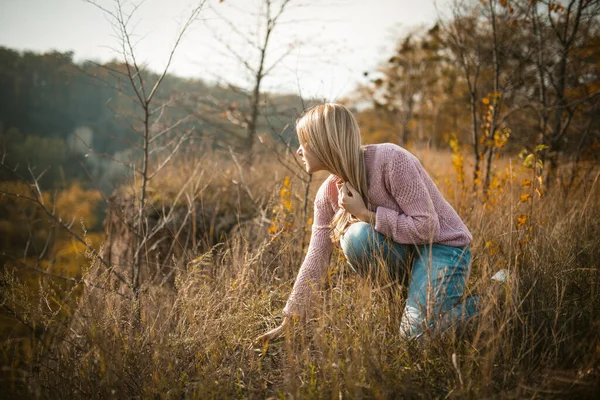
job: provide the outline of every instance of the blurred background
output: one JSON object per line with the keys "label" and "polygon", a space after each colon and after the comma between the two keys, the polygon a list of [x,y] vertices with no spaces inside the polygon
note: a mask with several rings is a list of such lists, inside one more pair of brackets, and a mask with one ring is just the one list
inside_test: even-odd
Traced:
{"label": "blurred background", "polygon": [[[471,390],[460,378],[432,392],[417,384],[420,394],[486,393],[485,379],[521,396],[510,365],[540,374],[542,364],[573,370],[584,353],[590,355],[586,365],[596,365],[598,286],[598,166],[600,151],[600,0],[442,0],[436,1],[166,0],[2,0],[0,7],[0,219],[1,319],[3,380],[18,393],[38,394],[70,387],[67,379],[51,373],[56,369],[65,371],[85,354],[97,364],[80,364],[80,387],[110,395],[145,396],[168,387],[184,370],[172,365],[161,381],[169,346],[156,338],[146,322],[162,314],[158,291],[173,303],[195,304],[189,292],[178,292],[178,279],[201,270],[212,277],[214,293],[235,292],[238,298],[254,298],[222,313],[246,322],[232,326],[231,335],[248,338],[264,327],[267,304],[282,306],[309,241],[313,198],[325,175],[308,176],[293,155],[298,145],[293,123],[310,105],[337,101],[353,109],[366,143],[395,142],[416,154],[474,234],[474,287],[503,267],[520,274],[522,299],[505,321],[527,314],[518,327],[488,342],[506,346],[506,356],[479,351],[472,362],[506,366],[498,377],[486,370],[472,380]],[[259,397],[273,394],[276,387],[291,395],[307,395],[309,388],[276,372],[283,360],[278,352],[267,369],[228,362],[231,372],[241,367],[250,378],[239,378]],[[129,348],[136,357],[145,353],[127,340],[136,335],[158,346],[153,378],[146,389],[119,375],[130,367],[126,358],[109,361],[112,349]],[[350,378],[338,387],[340,394],[378,396],[385,392],[359,392],[353,381],[371,384],[379,379],[392,389],[398,382],[346,372]],[[204,331],[179,330],[181,313],[165,321],[164,330],[184,341],[206,339]],[[117,314],[122,321],[104,325],[106,336],[90,334],[97,323]],[[579,311],[562,325],[545,325],[573,308]],[[516,344],[524,337],[538,344],[532,356]],[[558,283],[547,278],[558,270],[578,271]],[[118,378],[94,378],[99,368],[111,369]],[[312,360],[302,359],[293,367],[308,374]],[[203,359],[208,369],[205,376],[218,376],[219,366]],[[542,299],[528,297],[536,284],[544,286]],[[433,367],[432,383],[449,374]],[[178,348],[186,358],[199,349]],[[67,332],[74,334],[71,344],[59,339]],[[184,385],[177,394],[198,393]],[[333,384],[328,371],[322,378],[325,385]],[[260,387],[263,378],[280,384]],[[221,386],[199,380],[219,393]],[[395,324],[384,316],[373,323]],[[574,320],[585,328],[575,334]],[[220,308],[205,308],[207,315]]]}

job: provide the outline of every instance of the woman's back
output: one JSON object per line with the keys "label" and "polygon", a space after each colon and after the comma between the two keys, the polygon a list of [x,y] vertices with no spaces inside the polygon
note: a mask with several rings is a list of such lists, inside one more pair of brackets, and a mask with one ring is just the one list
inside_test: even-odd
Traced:
{"label": "woman's back", "polygon": [[[447,202],[415,156],[401,147],[390,143],[385,144],[367,145],[364,152],[370,210],[376,213],[375,230],[391,237],[398,243],[407,244],[424,244],[429,242],[453,246],[465,246],[473,240],[471,234],[451,205]],[[334,212],[338,210],[338,191],[337,186],[342,182],[332,174],[323,184],[325,186],[319,190],[315,204],[315,213],[330,211],[329,210],[319,210],[319,204],[328,203]]]}

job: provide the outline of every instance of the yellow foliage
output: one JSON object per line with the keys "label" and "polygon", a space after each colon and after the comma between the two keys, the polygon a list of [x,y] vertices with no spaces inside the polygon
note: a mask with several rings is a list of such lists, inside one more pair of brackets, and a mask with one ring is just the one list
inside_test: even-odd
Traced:
{"label": "yellow foliage", "polygon": [[528,215],[524,214],[522,214],[517,217],[517,227],[522,227],[527,224],[528,220]]}
{"label": "yellow foliage", "polygon": [[449,144],[451,148],[454,153],[458,153],[460,151],[458,141],[455,135],[452,135],[452,136],[449,141]]}
{"label": "yellow foliage", "polygon": [[500,149],[502,149],[507,142],[509,137],[510,137],[511,131],[510,129],[506,128],[505,128],[500,131],[496,131],[494,134],[494,146]]}
{"label": "yellow foliage", "polygon": [[452,157],[452,163],[455,170],[457,174],[457,182],[462,185],[465,181],[464,159],[460,151],[460,147],[456,135],[453,134],[449,140],[449,144],[453,152]]}
{"label": "yellow foliage", "polygon": [[484,247],[486,249],[488,249],[490,255],[492,255],[492,256],[500,252],[500,248],[499,247],[493,240],[488,240],[490,241],[486,241]]}
{"label": "yellow foliage", "polygon": [[371,144],[389,142],[395,142],[397,139],[397,134],[398,128],[393,119],[383,112],[374,110],[366,110],[356,115],[364,143]]}
{"label": "yellow foliage", "polygon": [[293,225],[292,189],[291,179],[290,176],[286,176],[283,181],[281,189],[279,191],[279,202],[274,211],[274,215],[269,228],[268,231],[271,235],[274,235],[281,231],[288,231],[292,229]]}
{"label": "yellow foliage", "polygon": [[525,159],[523,162],[523,166],[526,168],[533,168],[535,164],[535,155],[533,154],[529,154]]}
{"label": "yellow foliage", "polygon": [[520,195],[520,202],[523,203],[527,202],[532,197],[529,193],[525,193]]}
{"label": "yellow foliage", "polygon": [[503,187],[501,180],[495,175],[494,174],[490,183],[490,189],[496,189],[500,191],[502,191],[502,185]]}
{"label": "yellow foliage", "polygon": [[464,163],[462,155],[458,154],[454,154],[453,156],[452,154],[452,162],[455,169],[457,173],[457,179],[458,183],[464,183],[465,178],[464,169],[463,167]]}
{"label": "yellow foliage", "polygon": [[[6,217],[0,218],[0,250],[16,258],[23,258],[23,248],[29,246],[29,252],[22,262],[35,268],[61,276],[72,277],[79,276],[89,261],[86,257],[86,246],[57,225],[36,202],[15,195],[22,196],[39,200],[50,212],[54,211],[58,217],[68,224],[73,220],[80,221],[89,227],[96,223],[97,218],[94,214],[95,207],[101,196],[99,192],[86,190],[76,183],[68,189],[58,193],[55,197],[45,192],[40,194],[32,191],[30,186],[24,183],[12,182],[1,182],[2,190],[13,195],[0,196],[0,209]],[[16,262],[12,267],[18,270],[26,291],[34,293],[40,289],[39,273]],[[97,249],[104,238],[104,233],[80,233],[76,223],[72,228],[91,246]],[[53,301],[58,305],[60,298]],[[37,258],[43,254],[43,259]]]}
{"label": "yellow foliage", "polygon": [[[78,276],[89,262],[86,257],[87,249],[85,245],[74,238],[70,237],[59,240],[54,244],[51,254],[52,261],[49,266],[52,272],[65,276]],[[104,233],[88,233],[84,238],[91,247],[97,249],[105,238]]]}
{"label": "yellow foliage", "polygon": [[97,220],[93,213],[98,201],[101,199],[101,195],[99,191],[95,190],[88,190],[82,189],[78,183],[73,183],[68,189],[60,192],[56,199],[56,206],[57,214],[61,216],[64,219],[76,219],[81,221],[87,226],[91,226],[95,224]]}

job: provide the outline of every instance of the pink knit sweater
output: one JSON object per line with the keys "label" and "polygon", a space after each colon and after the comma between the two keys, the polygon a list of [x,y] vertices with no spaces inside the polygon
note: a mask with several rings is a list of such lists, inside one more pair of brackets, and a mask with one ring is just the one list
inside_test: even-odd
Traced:
{"label": "pink knit sweater", "polygon": [[[433,243],[459,247],[467,245],[472,241],[472,235],[455,211],[443,197],[416,157],[406,150],[396,145],[387,143],[383,144],[365,146],[365,161],[370,208],[376,215],[375,230],[402,244],[420,244]],[[336,182],[342,181],[334,175],[330,175],[319,189],[314,202],[314,214],[311,239],[305,259],[300,269],[291,293],[283,312],[287,315],[300,313],[314,290],[318,289],[328,269],[333,246],[330,236],[330,223],[338,208],[338,193]]]}

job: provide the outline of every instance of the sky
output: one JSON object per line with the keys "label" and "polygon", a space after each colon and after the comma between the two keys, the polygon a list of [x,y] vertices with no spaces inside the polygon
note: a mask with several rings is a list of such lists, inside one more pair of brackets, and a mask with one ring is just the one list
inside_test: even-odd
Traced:
{"label": "sky", "polygon": [[[368,80],[362,73],[375,71],[379,63],[389,58],[400,35],[422,25],[431,26],[437,17],[433,0],[324,0],[318,1],[292,0],[281,15],[279,22],[272,32],[266,58],[267,66],[275,65],[264,80],[264,90],[298,93],[307,98],[335,101],[351,94],[356,86]],[[38,52],[57,51],[73,51],[76,61],[92,60],[103,62],[120,57],[119,42],[110,16],[99,8],[83,0],[0,0],[0,46]],[[258,63],[259,53],[249,44],[264,36],[263,0],[206,0],[199,17],[187,31],[175,53],[169,72],[181,76],[249,88],[252,81],[251,72],[238,60],[243,58],[252,68]],[[164,68],[178,33],[191,11],[202,0],[145,0],[137,9],[129,24],[137,60],[153,70],[160,71]],[[95,0],[100,6],[110,11],[115,11],[115,0]],[[140,1],[121,0],[127,13]],[[276,10],[282,0],[274,0]]]}

